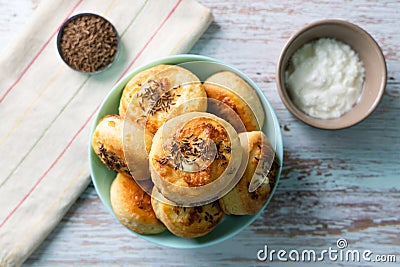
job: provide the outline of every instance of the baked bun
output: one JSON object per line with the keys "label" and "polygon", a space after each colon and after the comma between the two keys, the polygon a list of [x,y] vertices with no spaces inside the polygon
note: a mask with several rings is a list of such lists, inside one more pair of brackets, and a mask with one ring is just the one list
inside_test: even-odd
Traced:
{"label": "baked bun", "polygon": [[243,215],[250,214],[248,215],[256,214],[263,206],[269,197],[272,189],[275,183],[276,176],[279,169],[279,161],[275,154],[275,152],[264,133],[260,131],[253,131],[251,132],[240,133],[239,136],[243,149],[249,151],[248,155],[248,159],[244,173],[242,177],[235,187],[227,194],[220,199],[219,202],[225,214]]}
{"label": "baked bun", "polygon": [[174,65],[159,65],[143,71],[132,78],[124,88],[120,102],[119,113],[122,117],[128,116],[140,124],[144,125],[149,132],[154,134],[163,123],[169,119],[178,115],[194,111],[206,112],[207,106],[207,96],[202,84],[196,75],[184,68]]}
{"label": "baked bun", "polygon": [[158,219],[163,222],[167,229],[175,235],[185,238],[193,238],[203,236],[212,231],[223,218],[224,214],[217,201],[202,206],[192,207],[181,207],[170,204],[162,199],[162,197],[155,187],[153,190],[151,202],[155,213]]}
{"label": "baked bun", "polygon": [[120,100],[119,113],[128,122],[123,136],[125,148],[125,154],[128,166],[135,178],[141,180],[149,179],[150,175],[148,160],[148,155],[153,137],[158,128],[162,125],[169,119],[181,114],[193,111],[205,111],[207,108],[207,96],[200,80],[191,72],[181,67],[173,65],[158,65],[141,72],[134,76],[127,84],[124,89]]}
{"label": "baked bun", "polygon": [[123,127],[123,121],[120,116],[116,115],[107,115],[102,118],[96,127],[92,136],[92,147],[94,151],[99,157],[102,162],[111,170],[124,173],[129,174],[129,169],[126,163],[124,156],[122,139]]}
{"label": "baked bun", "polygon": [[[264,123],[265,115],[260,101],[256,92],[250,85],[237,75],[228,71],[222,71],[211,76],[203,83],[208,97],[211,101],[208,102],[208,112],[212,113],[224,119],[233,125],[238,132],[253,131],[260,130]],[[236,113],[241,120],[236,119],[235,113]]]}
{"label": "baked bun", "polygon": [[139,91],[144,84],[155,77],[156,75],[170,67],[170,65],[158,65],[140,72],[131,78],[126,85],[123,90],[120,100],[119,111],[119,115],[124,118],[126,114],[131,101],[136,93]]}
{"label": "baked bun", "polygon": [[110,199],[113,212],[121,223],[132,230],[140,234],[155,234],[163,232],[166,228],[157,218],[153,210],[151,203],[151,197],[138,186],[132,177],[121,173],[118,173],[111,185],[110,192]]}
{"label": "baked bun", "polygon": [[212,114],[200,112],[192,112],[174,118],[166,122],[155,134],[149,156],[151,178],[154,184],[166,198],[182,206],[195,206],[213,201],[230,190],[238,180],[234,181],[235,176],[241,164],[242,152],[238,135],[230,124]]}

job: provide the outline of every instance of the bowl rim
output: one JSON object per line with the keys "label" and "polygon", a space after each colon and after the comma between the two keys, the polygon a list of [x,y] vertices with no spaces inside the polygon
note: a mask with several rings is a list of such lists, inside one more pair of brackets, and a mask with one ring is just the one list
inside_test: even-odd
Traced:
{"label": "bowl rim", "polygon": [[[108,69],[112,66],[114,62],[116,62],[119,55],[120,48],[121,44],[119,33],[113,23],[109,22],[111,21],[99,14],[90,12],[82,12],[84,13],[79,13],[74,15],[70,17],[62,23],[63,24],[59,27],[57,35],[56,42],[57,51],[59,56],[66,65],[71,69],[77,72],[85,74],[97,74],[102,72]],[[82,71],[71,66],[63,57],[60,44],[61,42],[62,33],[65,27],[72,21],[83,16],[92,16],[97,17],[104,20],[105,21],[110,24],[113,30],[116,35],[117,43],[117,49],[113,60],[106,66],[100,69],[95,71],[89,72]]]}
{"label": "bowl rim", "polygon": [[[310,23],[302,27],[290,36],[280,53],[275,73],[277,89],[282,102],[292,115],[304,123],[315,128],[325,130],[337,130],[349,128],[360,123],[369,117],[377,108],[383,97],[387,83],[387,67],[385,57],[380,46],[370,33],[359,26],[346,20],[336,19],[322,19]],[[324,123],[326,121],[331,119],[322,119],[313,117],[308,115],[298,108],[287,98],[291,98],[287,94],[284,79],[284,72],[285,68],[283,60],[289,49],[296,39],[306,32],[316,27],[322,26],[323,25],[336,25],[350,29],[360,33],[368,39],[377,53],[383,68],[382,71],[382,77],[380,85],[377,91],[378,93],[376,98],[370,107],[367,112],[366,112],[356,120],[350,121],[341,125],[336,126],[334,125],[331,126]]]}
{"label": "bowl rim", "polygon": [[[171,64],[175,65],[185,63],[196,61],[201,61],[221,64],[222,65],[232,70],[247,82],[254,88],[262,103],[264,109],[268,108],[274,127],[274,133],[277,151],[279,147],[279,155],[280,166],[275,185],[271,192],[270,196],[264,205],[256,215],[250,215],[251,219],[245,220],[250,217],[245,215],[241,216],[246,222],[238,229],[227,233],[220,237],[202,243],[182,244],[176,244],[171,245],[171,243],[156,242],[152,237],[156,237],[157,235],[145,235],[139,234],[125,227],[128,230],[135,235],[140,237],[143,239],[159,246],[172,248],[187,249],[199,248],[213,245],[227,240],[238,234],[246,228],[264,213],[265,209],[274,195],[279,182],[283,166],[283,159],[284,155],[282,135],[278,119],[274,110],[266,97],[260,88],[246,75],[236,68],[219,60],[205,56],[189,54],[180,54],[178,55],[166,56],[151,61],[145,64],[131,70],[115,83],[102,102],[93,119],[90,131],[88,149],[90,173],[96,192],[102,203],[117,222],[119,222],[112,210],[100,192],[100,186],[94,176],[94,166],[93,162],[95,155],[91,146],[91,138],[98,122],[103,115],[101,112],[108,99],[119,90],[122,93],[123,88],[130,79],[136,74],[146,69],[159,64]],[[175,63],[170,62],[181,61],[185,62]],[[162,236],[165,232],[158,235]],[[266,114],[267,110],[263,110]]]}

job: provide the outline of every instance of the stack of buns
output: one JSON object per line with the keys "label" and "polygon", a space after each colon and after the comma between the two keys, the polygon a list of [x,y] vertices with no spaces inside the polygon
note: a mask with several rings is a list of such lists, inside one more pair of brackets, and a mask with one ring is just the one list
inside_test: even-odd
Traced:
{"label": "stack of buns", "polygon": [[119,114],[108,115],[100,120],[92,136],[92,148],[106,166],[117,173],[110,189],[110,199],[112,208],[119,221],[127,227],[140,234],[157,234],[167,229],[178,237],[193,238],[205,235],[214,229],[223,219],[225,214],[242,215],[256,214],[264,205],[268,199],[275,184],[279,163],[273,147],[266,136],[261,130],[265,121],[264,112],[260,100],[252,87],[236,74],[227,71],[215,73],[203,82],[192,72],[182,67],[174,65],[157,65],[135,75],[124,88],[120,101]]}

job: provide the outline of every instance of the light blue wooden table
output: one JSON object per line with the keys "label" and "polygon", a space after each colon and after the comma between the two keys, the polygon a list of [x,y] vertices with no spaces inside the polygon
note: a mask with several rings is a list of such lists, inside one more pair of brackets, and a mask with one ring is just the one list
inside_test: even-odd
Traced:
{"label": "light blue wooden table", "polygon": [[[347,250],[371,251],[370,259],[375,260],[376,256],[395,255],[397,263],[386,263],[382,266],[400,265],[400,43],[400,1],[294,1],[284,0],[278,1],[198,0],[213,11],[215,21],[191,52],[217,58],[235,66],[244,72],[259,85],[275,109],[283,132],[285,157],[282,177],[275,195],[263,216],[237,236],[216,246],[197,250],[179,250],[158,247],[131,234],[114,220],[100,202],[92,185],[86,190],[59,225],[26,262],[25,266],[185,266],[219,266],[224,265],[251,266],[266,266],[272,264],[268,260],[264,262],[257,259],[257,252],[267,245],[269,250],[282,250],[291,251],[337,249],[337,240],[343,237],[347,242]],[[338,131],[325,131],[312,128],[296,120],[284,107],[277,93],[275,82],[275,68],[280,51],[290,35],[307,23],[323,18],[339,18],[348,20],[369,31],[381,46],[387,61],[388,73],[388,82],[384,97],[378,109],[366,120],[355,127]],[[4,47],[23,27],[27,17],[33,13],[40,0],[23,0],[11,1],[0,0],[0,48]],[[324,263],[328,265],[376,265],[372,261],[348,262],[330,259],[326,256]]]}

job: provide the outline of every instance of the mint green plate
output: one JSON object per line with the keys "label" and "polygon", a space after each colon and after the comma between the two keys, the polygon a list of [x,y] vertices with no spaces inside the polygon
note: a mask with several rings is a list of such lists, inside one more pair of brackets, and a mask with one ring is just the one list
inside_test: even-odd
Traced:
{"label": "mint green plate", "polygon": [[[102,104],[93,122],[91,130],[91,136],[100,119],[107,114],[118,114],[118,108],[121,95],[124,87],[131,78],[136,74],[150,67],[161,64],[168,64],[179,65],[188,69],[194,73],[203,81],[208,77],[213,74],[220,71],[232,71],[241,77],[251,85],[256,91],[262,103],[265,113],[265,122],[262,130],[268,137],[271,144],[275,146],[277,155],[282,167],[283,151],[282,136],[277,118],[272,107],[262,92],[253,81],[244,74],[235,68],[215,59],[204,56],[185,54],[166,57],[151,62],[145,65],[135,69],[121,79],[112,89]],[[276,185],[264,207],[255,215],[251,216],[225,216],[218,226],[210,233],[202,237],[190,239],[181,238],[174,235],[167,231],[163,233],[155,235],[141,235],[130,231],[144,239],[159,245],[176,248],[195,248],[207,246],[219,243],[232,237],[244,229],[254,221],[261,215],[268,204],[276,189]],[[116,174],[105,167],[91,148],[91,140],[89,140],[89,158],[92,181],[101,200],[111,214],[115,217],[112,211],[109,193],[111,184]],[[280,177],[281,167],[276,178],[277,185]]]}

